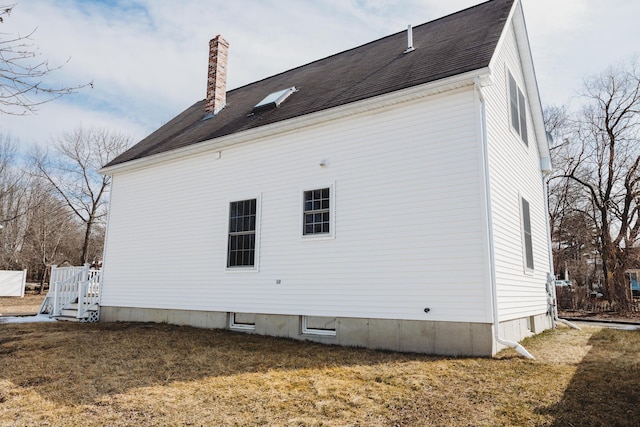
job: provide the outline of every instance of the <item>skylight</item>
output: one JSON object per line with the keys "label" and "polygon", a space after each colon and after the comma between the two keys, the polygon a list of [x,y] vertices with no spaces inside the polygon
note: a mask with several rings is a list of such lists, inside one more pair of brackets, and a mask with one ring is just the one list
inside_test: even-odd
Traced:
{"label": "skylight", "polygon": [[285,89],[271,93],[254,106],[252,111],[254,112],[271,109],[277,107],[286,99],[293,93],[298,90],[294,87],[289,88]]}

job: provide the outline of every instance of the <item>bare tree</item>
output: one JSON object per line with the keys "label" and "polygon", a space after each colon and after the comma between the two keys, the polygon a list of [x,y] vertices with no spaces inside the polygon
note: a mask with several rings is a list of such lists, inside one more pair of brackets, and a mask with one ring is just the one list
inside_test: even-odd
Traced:
{"label": "bare tree", "polygon": [[73,252],[78,253],[76,243],[79,232],[79,224],[75,221],[66,204],[52,193],[52,188],[46,183],[41,183],[33,186],[31,190],[32,197],[39,199],[39,203],[30,210],[27,219],[27,225],[24,240],[20,255],[24,265],[29,267],[30,276],[40,282],[39,292],[41,293],[47,280],[50,266],[70,260]]}
{"label": "bare tree", "polygon": [[23,184],[24,178],[24,173],[17,167],[16,162],[17,143],[8,135],[0,133],[0,224],[8,222],[14,219],[24,213],[20,207],[26,193],[26,188]]}
{"label": "bare tree", "polygon": [[553,136],[553,145],[549,148],[553,152],[566,145],[566,139],[571,130],[571,118],[566,106],[549,105],[545,107],[543,112],[545,124],[545,129]]}
{"label": "bare tree", "polygon": [[595,266],[593,259],[598,246],[595,241],[597,234],[590,210],[588,201],[583,197],[581,186],[566,177],[567,172],[566,167],[571,164],[571,159],[573,148],[570,142],[576,124],[565,106],[548,106],[544,108],[545,126],[547,131],[551,133],[554,141],[551,147],[552,162],[554,166],[554,170],[547,182],[547,189],[550,227],[553,249],[554,265],[558,276],[566,279],[565,274],[570,272],[570,278],[579,285],[590,285],[597,281],[594,276]]}
{"label": "bare tree", "polygon": [[562,175],[577,186],[583,201],[583,212],[592,222],[597,230],[598,248],[602,262],[603,290],[608,299],[626,307],[631,297],[623,272],[636,257],[636,250],[640,229],[640,77],[640,66],[635,60],[628,66],[611,67],[603,73],[585,81],[583,96],[586,103],[576,122],[564,156],[565,162]]}
{"label": "bare tree", "polygon": [[[64,64],[57,66],[51,66],[47,60],[41,60],[32,39],[35,29],[25,35],[4,33],[0,31],[0,113],[18,115],[23,115],[36,112],[38,106],[67,94],[75,93],[78,89],[88,86],[93,86],[93,82],[77,86],[56,86],[47,84],[44,79],[54,72],[60,69]],[[10,15],[16,4],[0,6],[0,25]]]}
{"label": "bare tree", "polygon": [[30,179],[17,164],[17,143],[5,134],[0,134],[0,259],[0,268],[22,268],[18,255],[21,248],[25,230],[25,216],[35,202],[30,195]]}
{"label": "bare tree", "polygon": [[544,109],[545,129],[553,136],[553,146],[550,148],[554,170],[547,182],[547,189],[550,223],[551,236],[553,242],[557,242],[556,234],[561,224],[562,218],[567,214],[567,210],[573,207],[569,198],[570,194],[568,180],[563,176],[565,172],[561,167],[565,162],[565,153],[567,146],[567,136],[570,131],[570,119],[566,107],[552,106],[547,106]]}
{"label": "bare tree", "polygon": [[93,233],[96,225],[102,221],[106,214],[106,195],[111,177],[99,175],[96,171],[130,146],[131,142],[129,138],[121,134],[103,129],[87,129],[79,128],[74,131],[65,134],[55,140],[53,152],[46,152],[36,146],[32,159],[35,173],[51,185],[77,218],[84,224],[84,236],[80,263],[88,262],[88,254]]}

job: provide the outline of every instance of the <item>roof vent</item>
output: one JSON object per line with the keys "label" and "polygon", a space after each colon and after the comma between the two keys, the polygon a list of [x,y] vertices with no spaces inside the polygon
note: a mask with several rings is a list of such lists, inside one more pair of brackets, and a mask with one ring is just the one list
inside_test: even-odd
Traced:
{"label": "roof vent", "polygon": [[296,87],[291,87],[270,94],[263,99],[257,104],[256,104],[252,110],[253,113],[266,110],[269,110],[277,107],[293,93],[297,91]]}
{"label": "roof vent", "polygon": [[409,23],[407,30],[408,47],[407,48],[403,53],[408,53],[414,51],[413,42],[412,27]]}

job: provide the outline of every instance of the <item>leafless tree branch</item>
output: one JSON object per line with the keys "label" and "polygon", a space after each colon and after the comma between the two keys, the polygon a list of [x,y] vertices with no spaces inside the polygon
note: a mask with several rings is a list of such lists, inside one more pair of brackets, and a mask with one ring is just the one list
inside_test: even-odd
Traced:
{"label": "leafless tree branch", "polygon": [[[0,33],[0,113],[14,115],[25,115],[35,113],[42,104],[52,101],[62,96],[75,93],[80,89],[88,86],[93,87],[93,82],[72,86],[47,84],[46,79],[62,68],[69,60],[62,64],[56,66],[50,65],[48,60],[42,59],[37,47],[33,41],[33,36],[37,29],[34,29],[25,35]],[[0,25],[10,15],[16,5],[0,5]]]}

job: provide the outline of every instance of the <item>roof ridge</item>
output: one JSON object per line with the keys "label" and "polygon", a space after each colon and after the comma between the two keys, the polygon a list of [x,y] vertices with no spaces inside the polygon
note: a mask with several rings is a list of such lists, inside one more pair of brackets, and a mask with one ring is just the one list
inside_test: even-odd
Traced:
{"label": "roof ridge", "polygon": [[[227,91],[227,105],[213,119],[203,120],[205,111],[197,106],[198,101],[108,164],[110,166],[184,147],[205,141],[314,113],[469,72],[485,68],[489,65],[516,0],[489,0],[413,27],[415,51],[404,54],[406,29],[284,71]],[[278,108],[251,114],[256,104],[270,93],[293,86],[299,89]]]}
{"label": "roof ridge", "polygon": [[[296,70],[325,61],[340,55],[360,49],[372,44],[378,43],[384,40],[401,35],[406,33],[407,29],[403,29],[394,33],[372,40],[368,42],[312,61],[283,71],[243,85],[228,91],[229,93],[246,88],[252,85],[257,84]],[[485,5],[488,3],[504,1],[505,2],[514,2],[517,0],[488,0],[483,2],[432,20],[413,26],[413,29],[417,29],[454,16]]]}

